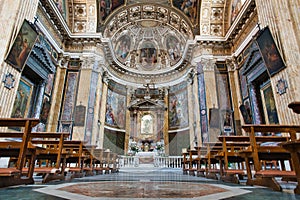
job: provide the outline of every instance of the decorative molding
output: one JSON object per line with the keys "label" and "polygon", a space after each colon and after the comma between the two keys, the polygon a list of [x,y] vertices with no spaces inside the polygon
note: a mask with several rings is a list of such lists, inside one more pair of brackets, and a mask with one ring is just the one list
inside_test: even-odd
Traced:
{"label": "decorative molding", "polygon": [[215,65],[217,60],[214,58],[210,58],[212,59],[201,59],[201,63],[203,67],[203,70],[206,71],[214,71],[215,69]]}
{"label": "decorative molding", "polygon": [[12,75],[14,74],[8,73],[4,75],[4,78],[2,82],[3,82],[5,87],[9,89],[10,89],[14,88],[15,80],[14,76]]}
{"label": "decorative molding", "polygon": [[280,78],[277,82],[276,87],[277,89],[277,93],[279,93],[279,95],[282,95],[286,93],[286,90],[288,87],[287,81],[284,79]]}

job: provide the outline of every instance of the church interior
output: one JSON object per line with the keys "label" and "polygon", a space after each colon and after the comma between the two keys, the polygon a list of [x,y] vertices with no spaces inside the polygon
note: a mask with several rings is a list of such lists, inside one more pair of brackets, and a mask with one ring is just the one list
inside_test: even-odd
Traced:
{"label": "church interior", "polygon": [[294,0],[117,0],[25,0],[5,1],[0,2],[0,43],[0,109],[0,196],[9,199],[148,199],[160,198],[187,199],[300,199],[300,94],[300,0]]}

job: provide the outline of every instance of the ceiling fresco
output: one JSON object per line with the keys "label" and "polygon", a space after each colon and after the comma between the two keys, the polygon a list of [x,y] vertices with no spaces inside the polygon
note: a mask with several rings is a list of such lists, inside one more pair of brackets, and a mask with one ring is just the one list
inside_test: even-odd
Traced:
{"label": "ceiling fresco", "polygon": [[185,46],[186,38],[181,35],[177,32],[177,33],[169,27],[163,26],[160,23],[151,21],[142,21],[131,26],[130,26],[119,34],[115,34],[112,39],[112,43],[114,51],[115,58],[119,61],[119,63],[124,65],[124,67],[134,71],[144,71],[149,73],[153,72],[157,73],[159,71],[165,71],[173,66],[179,62],[182,57],[184,50]]}
{"label": "ceiling fresco", "polygon": [[[53,9],[53,12],[49,12],[58,32],[61,37],[65,50],[79,52],[85,48],[92,48],[93,44],[98,44],[97,49],[104,53],[110,75],[125,81],[140,83],[149,80],[157,79],[157,82],[164,82],[177,81],[178,77],[186,76],[190,73],[192,59],[206,49],[216,54],[226,54],[231,46],[232,42],[243,26],[246,19],[240,11],[250,8],[248,13],[253,12],[252,0],[41,0],[44,9]],[[231,31],[228,41],[224,39],[228,31]],[[235,27],[230,29],[230,25]]]}

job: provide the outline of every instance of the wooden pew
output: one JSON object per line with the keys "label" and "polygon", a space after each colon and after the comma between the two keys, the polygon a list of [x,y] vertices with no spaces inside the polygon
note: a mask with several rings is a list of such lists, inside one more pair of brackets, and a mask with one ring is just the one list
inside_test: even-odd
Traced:
{"label": "wooden pew", "polygon": [[[206,158],[207,156],[208,151],[207,153],[208,147],[206,146],[198,146],[196,147],[195,148],[197,152],[197,159],[195,159],[195,162],[197,162],[197,167],[196,165],[197,171],[197,176],[206,177],[206,175],[208,172],[208,163]],[[205,167],[202,167],[203,166]]]}
{"label": "wooden pew", "polygon": [[[246,150],[240,152],[240,155],[244,157],[246,162],[247,176],[248,177],[247,184],[250,185],[258,185],[265,186],[277,191],[281,191],[282,189],[278,182],[275,179],[275,177],[295,177],[295,171],[277,170],[264,169],[263,170],[261,160],[274,161],[278,161],[282,163],[285,160],[291,160],[291,154],[286,150],[279,145],[270,145],[264,146],[265,142],[278,143],[285,142],[296,139],[296,133],[300,131],[300,126],[290,125],[245,125],[241,127],[249,134],[250,140],[250,147]],[[257,133],[280,133],[287,133],[287,136],[257,136],[256,132]],[[251,159],[253,162],[255,173],[255,177],[253,177],[251,172],[250,165]]]}
{"label": "wooden pew", "polygon": [[110,168],[111,162],[111,160],[112,152],[108,149],[104,151],[103,154],[103,169],[105,174],[109,174],[111,171],[111,166]]}
{"label": "wooden pew", "polygon": [[217,180],[218,178],[217,174],[220,174],[220,168],[217,167],[217,164],[219,164],[219,162],[215,157],[215,156],[218,152],[222,150],[222,143],[218,142],[205,142],[201,148],[196,148],[198,152],[198,157],[200,158],[200,162],[204,163],[205,165],[205,174],[206,178],[215,179]]}
{"label": "wooden pew", "polygon": [[94,169],[96,173],[96,175],[103,174],[104,168],[104,164],[103,151],[105,150],[101,149],[94,149],[93,153],[92,153],[94,161],[95,166]]}
{"label": "wooden pew", "polygon": [[293,140],[295,141],[290,141],[281,143],[280,145],[285,149],[289,151],[291,155],[292,164],[292,168],[294,169],[296,175],[296,179],[298,183],[295,189],[294,188],[294,193],[296,194],[300,194],[300,140]]}
{"label": "wooden pew", "polygon": [[110,157],[111,159],[110,158],[110,163],[111,169],[110,167],[111,173],[115,173],[119,172],[119,158],[117,153],[112,152]]}
{"label": "wooden pew", "polygon": [[84,145],[83,148],[83,153],[84,157],[83,164],[84,162],[83,170],[85,174],[83,175],[88,176],[93,176],[94,174],[94,160],[95,162],[94,155],[94,150],[95,150],[97,146],[95,145]]}
{"label": "wooden pew", "polygon": [[[62,153],[65,140],[69,137],[69,133],[50,132],[46,132],[36,133],[36,132],[31,134],[31,140],[30,142],[35,145],[41,145],[45,148],[41,148],[36,151],[36,160],[39,161],[39,166],[34,167],[34,172],[43,176],[43,183],[46,183],[53,180],[64,180],[65,178],[64,171],[65,167],[63,162],[62,164],[61,161],[64,156]],[[41,163],[43,160],[47,160],[46,166],[42,166]],[[51,164],[54,163],[54,165]]]}
{"label": "wooden pew", "polygon": [[[0,168],[0,187],[4,187],[9,186],[21,184],[30,184],[34,183],[33,176],[33,167],[32,163],[33,157],[31,158],[31,162],[29,166],[32,173],[28,173],[26,178],[22,177],[22,169],[23,169],[26,157],[26,154],[28,154],[28,149],[32,150],[31,151],[31,156],[34,156],[35,152],[35,148],[32,146],[28,146],[28,143],[30,136],[32,128],[39,123],[39,119],[29,118],[0,118],[0,127],[6,127],[10,128],[17,127],[22,129],[21,139],[19,143],[20,144],[14,143],[19,147],[18,152],[17,159],[15,167],[9,168]],[[12,138],[12,134],[8,132],[1,132],[0,135],[1,138]],[[1,154],[4,153],[4,149],[2,148],[0,156],[6,156]],[[4,145],[7,145],[7,143],[0,142]],[[10,157],[10,155],[6,155]],[[14,153],[11,151],[12,154]]]}
{"label": "wooden pew", "polygon": [[193,176],[197,175],[194,173],[197,172],[199,164],[198,165],[200,158],[198,156],[198,151],[196,150],[188,149],[187,152],[188,150],[187,162],[188,163],[186,163],[188,167],[187,170],[188,174]]}
{"label": "wooden pew", "polygon": [[80,178],[84,176],[83,163],[85,156],[84,154],[83,156],[83,150],[84,142],[79,140],[73,140],[69,141],[65,141],[64,145],[63,152],[66,156],[63,162],[66,163],[66,171],[71,173],[72,174],[71,178]]}
{"label": "wooden pew", "polygon": [[[222,142],[222,151],[219,152],[215,157],[220,160],[220,162],[222,173],[221,180],[228,182],[239,183],[239,179],[240,178],[243,178],[244,175],[246,175],[246,169],[245,171],[243,165],[245,161],[245,160],[241,155],[240,157],[239,151],[240,151],[250,146],[250,138],[247,136],[223,136],[223,135],[218,137],[219,141]],[[235,163],[240,168],[236,169],[229,169],[229,163]],[[240,177],[239,178],[237,178],[236,176]]]}
{"label": "wooden pew", "polygon": [[186,152],[182,152],[183,159],[182,164],[183,168],[182,166],[183,170],[183,173],[184,175],[188,174],[188,168],[189,170],[188,163],[189,162],[188,159],[189,154],[186,150]]}

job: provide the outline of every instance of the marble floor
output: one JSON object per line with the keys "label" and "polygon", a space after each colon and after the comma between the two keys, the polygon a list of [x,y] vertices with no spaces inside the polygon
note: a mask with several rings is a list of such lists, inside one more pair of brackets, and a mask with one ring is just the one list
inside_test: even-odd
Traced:
{"label": "marble floor", "polygon": [[157,168],[147,166],[136,168],[122,168],[119,173],[113,174],[107,174],[87,177],[61,182],[54,182],[47,184],[43,184],[37,179],[35,185],[27,185],[4,188],[0,189],[0,199],[11,200],[31,200],[35,199],[50,200],[61,200],[65,199],[76,200],[113,200],[120,199],[124,200],[139,199],[172,199],[185,200],[189,199],[198,200],[215,200],[219,199],[238,200],[248,200],[252,199],[259,200],[259,199],[268,200],[300,199],[300,195],[293,194],[293,190],[295,183],[280,182],[283,188],[283,192],[276,192],[267,188],[247,186],[243,183],[239,184],[230,184],[219,181],[192,176],[187,175],[183,175],[181,169],[175,169]]}

